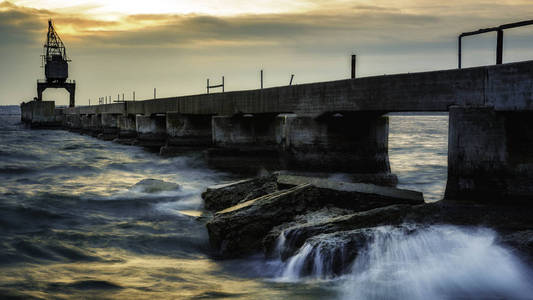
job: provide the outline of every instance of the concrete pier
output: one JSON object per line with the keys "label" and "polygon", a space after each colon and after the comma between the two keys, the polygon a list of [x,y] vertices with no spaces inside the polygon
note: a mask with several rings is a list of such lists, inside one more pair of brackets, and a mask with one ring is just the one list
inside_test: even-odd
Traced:
{"label": "concrete pier", "polygon": [[323,116],[319,118],[291,116],[285,118],[282,142],[283,147],[289,156],[290,166],[294,168],[309,169],[316,169],[333,172],[378,173],[390,173],[390,167],[388,157],[388,118],[375,113],[351,113],[342,114],[336,114]]}
{"label": "concrete pier", "polygon": [[102,115],[100,114],[92,114],[91,116],[90,114],[88,119],[90,123],[89,127],[90,133],[91,136],[96,137],[100,134],[101,134],[103,129],[102,124]]}
{"label": "concrete pier", "polygon": [[[388,119],[382,115],[391,112],[450,111],[449,164],[446,199],[503,202],[512,199],[533,199],[533,159],[530,153],[533,146],[533,129],[530,120],[533,115],[533,60],[500,65],[417,73],[377,76],[244,91],[237,91],[78,107],[66,107],[64,124],[69,128],[81,127],[82,131],[89,133],[118,132],[118,140],[158,149],[163,146],[161,153],[171,154],[184,150],[207,150],[208,161],[232,167],[239,166],[271,170],[282,169],[310,170],[359,174],[358,182],[377,177],[381,184],[392,184],[395,178],[391,177],[388,155]],[[22,120],[32,124],[56,122],[59,118],[53,104],[45,101],[40,104],[22,103]]]}
{"label": "concrete pier", "polygon": [[118,127],[119,131],[118,136],[121,139],[127,139],[136,138],[137,136],[136,116],[134,115],[118,115],[117,118]]}
{"label": "concrete pier", "polygon": [[208,162],[210,166],[220,168],[229,169],[235,171],[256,174],[262,170],[277,170],[286,168],[286,163],[283,159],[281,144],[281,135],[284,130],[283,119],[275,114],[238,114],[230,116],[212,116],[212,138],[214,148],[208,150]]}
{"label": "concrete pier", "polygon": [[66,114],[65,116],[65,120],[64,125],[65,127],[72,131],[80,131],[82,126],[81,123],[81,115],[74,114]]}
{"label": "concrete pier", "polygon": [[166,145],[159,150],[162,155],[173,155],[191,151],[195,151],[203,149],[212,145],[212,123],[210,115],[187,115],[176,112],[168,112],[166,115],[166,128],[167,140]]}
{"label": "concrete pier", "polygon": [[166,115],[154,115],[150,116],[138,115],[136,117],[136,124],[137,138],[139,142],[139,145],[151,148],[159,148],[166,144]]}
{"label": "concrete pier", "polygon": [[118,115],[114,114],[101,114],[101,120],[102,132],[98,137],[105,140],[112,140],[119,137],[118,136],[119,131],[118,124]]}
{"label": "concrete pier", "polygon": [[515,201],[525,201],[533,199],[533,155],[531,151],[533,144],[533,112],[496,112],[493,107],[464,107],[454,106],[450,108],[449,119],[448,178],[445,195],[445,199],[480,202],[494,201],[498,202]]}
{"label": "concrete pier", "polygon": [[55,101],[32,101],[21,104],[21,120],[33,128],[50,128],[61,127],[63,122],[64,116],[63,110],[56,111],[55,105]]}

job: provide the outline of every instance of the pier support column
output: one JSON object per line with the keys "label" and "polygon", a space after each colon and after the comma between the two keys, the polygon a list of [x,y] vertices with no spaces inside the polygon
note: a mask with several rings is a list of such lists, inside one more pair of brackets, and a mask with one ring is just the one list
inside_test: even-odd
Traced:
{"label": "pier support column", "polygon": [[102,134],[102,124],[101,120],[102,116],[101,114],[91,114],[93,115],[89,115],[89,119],[90,125],[89,124],[90,135],[94,137],[97,137],[101,132]]}
{"label": "pier support column", "polygon": [[208,153],[208,162],[213,167],[218,167],[244,173],[257,174],[257,172],[264,169],[271,170],[278,170],[283,168],[282,160],[280,161],[278,137],[282,130],[280,120],[277,114],[245,115],[240,114],[233,116],[212,116],[212,138],[213,144],[216,148],[210,149]]}
{"label": "pier support column", "polygon": [[166,115],[166,122],[167,144],[161,148],[160,154],[169,155],[181,153],[192,150],[197,150],[200,148],[206,148],[212,145],[212,126],[211,115],[187,115],[176,112],[168,112]]}
{"label": "pier support column", "polygon": [[289,115],[284,117],[284,130],[281,137],[280,142],[287,156],[288,166],[292,169],[311,170],[331,172],[344,172],[353,174],[354,180],[387,185],[395,185],[397,181],[396,177],[390,173],[390,167],[388,153],[388,132],[389,128],[388,117],[375,113],[337,113],[325,115],[317,118],[312,117]]}
{"label": "pier support column", "polygon": [[80,115],[81,133],[86,134],[90,134],[91,120],[91,119],[90,115],[85,114],[81,114],[83,115]]}
{"label": "pier support column", "polygon": [[166,115],[155,115],[151,116],[137,115],[136,118],[136,129],[138,136],[139,145],[150,148],[158,149],[166,144]]}
{"label": "pier support column", "polygon": [[526,201],[529,205],[533,199],[533,155],[531,151],[533,144],[533,133],[532,112],[496,112],[490,107],[478,107],[472,108],[455,106],[450,108],[449,115],[448,175],[445,199],[454,200],[480,202],[497,202],[501,203]]}
{"label": "pier support column", "polygon": [[136,120],[136,116],[131,114],[127,114],[129,115],[118,115],[117,120],[119,131],[118,135],[119,139],[133,139],[137,137]]}
{"label": "pier support column", "polygon": [[77,131],[81,129],[81,116],[78,114],[66,114],[65,117],[65,125],[68,129],[73,131]]}
{"label": "pier support column", "polygon": [[60,127],[62,123],[61,116],[56,115],[55,102],[53,101],[29,101],[31,102],[21,104],[21,113],[23,121],[25,122],[33,128],[51,128]]}
{"label": "pier support column", "polygon": [[115,114],[103,113],[105,114],[101,114],[101,120],[102,132],[98,137],[105,140],[112,140],[118,137],[119,128],[118,127],[118,116],[120,115]]}

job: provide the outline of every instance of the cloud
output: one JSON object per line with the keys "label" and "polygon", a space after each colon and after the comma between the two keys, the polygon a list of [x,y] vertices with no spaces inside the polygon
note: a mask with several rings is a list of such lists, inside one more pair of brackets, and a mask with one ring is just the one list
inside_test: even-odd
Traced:
{"label": "cloud", "polygon": [[[45,20],[49,17],[53,17],[57,29],[66,43],[75,47],[97,47],[110,48],[133,47],[165,47],[181,49],[195,49],[201,51],[210,46],[227,48],[236,47],[249,47],[253,49],[268,46],[286,49],[301,49],[308,46],[310,50],[330,47],[336,49],[356,46],[370,49],[375,48],[397,47],[399,51],[403,51],[401,45],[449,42],[450,38],[465,30],[477,29],[477,24],[496,24],[505,20],[514,21],[510,18],[506,19],[494,10],[488,10],[486,5],[476,5],[481,12],[479,16],[465,15],[458,11],[451,15],[449,6],[445,4],[437,6],[419,5],[416,10],[411,8],[405,10],[419,13],[405,12],[391,5],[352,5],[350,10],[318,10],[302,13],[296,13],[224,16],[164,14],[143,14],[123,16],[113,21],[101,20],[82,13],[53,13],[49,11],[17,6],[9,2],[1,2],[0,7],[0,38],[10,43],[41,41],[46,30]],[[518,4],[507,6],[507,11],[522,10],[522,14],[526,12],[533,12],[531,5]],[[474,6],[464,4],[464,8],[468,11]],[[435,13],[436,9],[443,13]]]}

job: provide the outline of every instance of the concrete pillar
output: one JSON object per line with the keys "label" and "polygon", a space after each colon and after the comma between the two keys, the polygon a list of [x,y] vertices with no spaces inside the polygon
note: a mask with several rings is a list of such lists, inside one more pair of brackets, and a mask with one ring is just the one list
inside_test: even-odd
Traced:
{"label": "concrete pillar", "polygon": [[[213,125],[213,143],[218,149],[209,151],[210,161],[219,156],[225,157],[217,160],[228,163],[230,157],[235,157],[235,162],[231,165],[248,164],[248,168],[261,166],[267,169],[285,169],[320,172],[344,172],[351,173],[354,180],[362,182],[370,182],[383,185],[396,185],[397,177],[391,174],[388,156],[388,118],[375,113],[353,113],[343,115],[339,114],[325,116],[318,118],[293,115],[262,115],[216,116],[212,117]],[[260,156],[259,162],[253,162],[246,160],[248,156],[256,158]]]}
{"label": "concrete pillar", "polygon": [[514,113],[495,112],[492,108],[486,107],[471,108],[454,106],[450,108],[449,115],[448,175],[445,199],[452,200],[482,202],[515,202],[533,199],[533,155],[531,151],[533,144],[533,125],[530,120],[533,116],[531,112]]}
{"label": "concrete pillar", "polygon": [[166,115],[166,132],[168,136],[168,145],[175,146],[210,146],[212,141],[212,124],[211,115],[186,115],[175,112],[168,112]]}
{"label": "concrete pillar", "polygon": [[166,143],[166,115],[156,115],[152,116],[136,115],[136,130],[138,135],[139,145],[152,148],[158,148],[158,149]]}
{"label": "concrete pillar", "polygon": [[134,115],[120,115],[117,117],[117,121],[119,130],[119,138],[122,139],[128,139],[135,138],[137,137],[136,120],[136,116]]}
{"label": "concrete pillar", "polygon": [[85,134],[90,134],[91,120],[90,115],[82,114],[84,115],[80,115],[81,132]]}
{"label": "concrete pillar", "polygon": [[104,113],[106,114],[101,114],[101,122],[102,132],[98,137],[105,140],[112,140],[118,137],[119,130],[118,125],[118,115],[116,114],[112,114]]}
{"label": "concrete pillar", "polygon": [[94,115],[89,115],[89,119],[90,125],[89,124],[90,135],[97,137],[102,131],[102,124],[101,120],[102,116],[101,114],[92,114]]}
{"label": "concrete pillar", "polygon": [[283,134],[280,137],[280,141],[289,158],[289,167],[303,169],[314,169],[335,172],[344,172],[366,174],[383,173],[390,174],[390,167],[388,155],[388,117],[372,113],[352,113],[350,114],[336,114],[324,116],[318,118],[294,116],[286,116]]}
{"label": "concrete pillar", "polygon": [[37,128],[60,127],[62,122],[61,117],[56,116],[55,105],[55,101],[31,101],[21,105],[21,112],[23,116],[24,121],[32,127]]}
{"label": "concrete pillar", "polygon": [[65,117],[65,126],[69,129],[73,130],[77,130],[81,129],[81,119],[79,114],[67,114]]}
{"label": "concrete pillar", "polygon": [[276,115],[268,114],[263,115],[212,116],[212,140],[216,148],[209,149],[207,157],[209,166],[248,174],[255,175],[263,169],[272,170],[284,169],[283,162],[280,158],[279,147],[276,136],[281,133],[280,120]]}
{"label": "concrete pillar", "polygon": [[259,148],[264,149],[269,147],[275,149],[279,148],[276,136],[280,134],[281,130],[280,123],[281,119],[274,115],[239,115],[237,116],[213,116],[212,121],[212,134],[213,144],[219,147],[234,148]]}

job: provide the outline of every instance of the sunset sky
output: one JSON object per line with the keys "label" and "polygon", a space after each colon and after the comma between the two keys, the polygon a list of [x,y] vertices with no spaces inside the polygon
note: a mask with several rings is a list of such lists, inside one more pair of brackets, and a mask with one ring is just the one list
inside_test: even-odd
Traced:
{"label": "sunset sky", "polygon": [[[52,1],[0,1],[0,92],[0,104],[16,104],[36,96],[36,80],[44,77],[40,56],[46,36],[48,18],[52,18],[57,30],[67,47],[67,53],[71,60],[69,78],[77,81],[77,104],[95,103],[99,97],[125,94],[128,99],[135,90],[137,100],[151,98],[155,87],[160,97],[205,93],[206,77],[216,84],[224,74],[226,82],[226,91],[259,88],[259,70],[264,69],[266,87],[288,84],[291,74],[295,74],[295,84],[348,78],[349,74],[349,55],[358,54],[358,77],[363,76],[455,68],[457,64],[457,37],[459,33],[533,18],[533,2],[529,0],[440,1],[418,0],[335,0],[331,1],[309,0],[284,1],[280,0],[192,0],[170,1],[161,0],[141,1],[72,1],[60,0]],[[466,67],[495,63],[495,33],[465,39],[463,60]],[[533,59],[533,26],[505,31],[505,62]],[[56,100],[59,106],[69,103],[66,91],[46,90],[44,99]]]}

